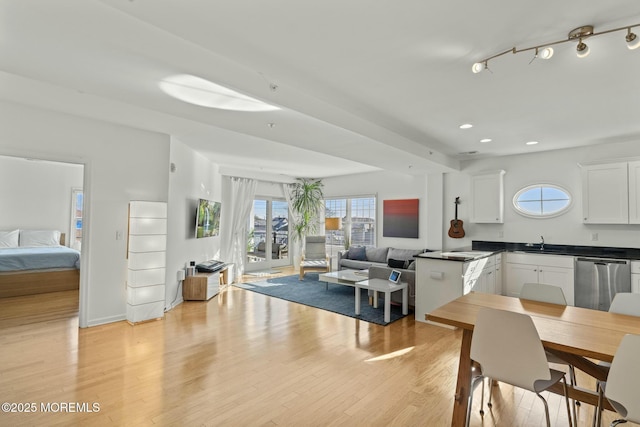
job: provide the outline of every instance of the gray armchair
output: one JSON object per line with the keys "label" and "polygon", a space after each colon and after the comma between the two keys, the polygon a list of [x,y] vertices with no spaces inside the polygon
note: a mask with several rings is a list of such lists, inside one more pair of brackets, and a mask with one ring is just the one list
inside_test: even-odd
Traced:
{"label": "gray armchair", "polygon": [[300,265],[300,272],[299,279],[303,281],[305,272],[311,270],[319,270],[329,272],[330,270],[330,261],[326,251],[326,236],[307,236],[305,239],[305,251],[302,257]]}

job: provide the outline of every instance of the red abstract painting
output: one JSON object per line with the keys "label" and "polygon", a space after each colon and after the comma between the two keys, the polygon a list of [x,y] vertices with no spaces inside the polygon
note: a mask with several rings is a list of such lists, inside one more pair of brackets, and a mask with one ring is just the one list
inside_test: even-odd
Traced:
{"label": "red abstract painting", "polygon": [[383,237],[419,238],[419,233],[418,225],[419,223],[419,199],[404,199],[400,200],[383,200]]}

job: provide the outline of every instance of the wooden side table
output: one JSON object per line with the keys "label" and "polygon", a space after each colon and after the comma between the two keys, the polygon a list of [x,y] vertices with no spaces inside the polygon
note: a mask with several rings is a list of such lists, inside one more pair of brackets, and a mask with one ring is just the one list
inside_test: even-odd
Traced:
{"label": "wooden side table", "polygon": [[186,277],[183,283],[183,298],[185,301],[190,300],[207,301],[220,292],[220,272],[216,272],[214,273],[197,273],[194,275]]}

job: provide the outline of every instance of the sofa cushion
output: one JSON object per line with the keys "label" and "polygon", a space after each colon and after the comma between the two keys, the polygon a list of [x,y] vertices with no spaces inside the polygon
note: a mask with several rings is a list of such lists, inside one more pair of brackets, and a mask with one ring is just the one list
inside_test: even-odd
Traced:
{"label": "sofa cushion", "polygon": [[423,250],[409,249],[405,249],[389,248],[387,258],[388,259],[404,260],[413,259],[415,255],[417,255],[423,252]]}
{"label": "sofa cushion", "polygon": [[413,270],[412,271],[416,269],[416,264],[415,260],[407,260],[407,264],[405,267],[405,269],[409,270]]}
{"label": "sofa cushion", "polygon": [[347,269],[364,270],[369,268],[373,265],[370,262],[366,261],[355,260],[347,259],[342,259],[340,262],[340,268],[343,269]]}
{"label": "sofa cushion", "polygon": [[377,247],[366,247],[366,258],[368,261],[382,263],[387,264],[388,254],[389,248],[387,247],[375,248]]}
{"label": "sofa cushion", "polygon": [[366,252],[366,248],[362,246],[353,246],[349,248],[347,258],[351,260],[367,261]]}
{"label": "sofa cushion", "polygon": [[389,259],[387,263],[388,267],[395,269],[404,269],[405,267],[406,261],[404,260]]}

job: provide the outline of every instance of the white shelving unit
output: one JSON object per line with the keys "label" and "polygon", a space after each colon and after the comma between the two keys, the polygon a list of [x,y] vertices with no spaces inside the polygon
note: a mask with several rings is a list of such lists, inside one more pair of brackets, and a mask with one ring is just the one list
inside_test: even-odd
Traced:
{"label": "white shelving unit", "polygon": [[154,319],[158,319],[164,317],[165,295],[166,242],[167,234],[167,202],[131,201],[129,205],[128,262],[127,295],[127,319],[131,324]]}

